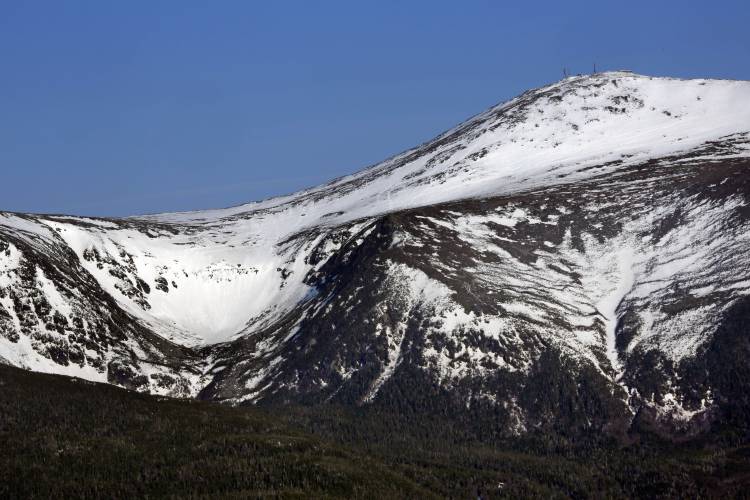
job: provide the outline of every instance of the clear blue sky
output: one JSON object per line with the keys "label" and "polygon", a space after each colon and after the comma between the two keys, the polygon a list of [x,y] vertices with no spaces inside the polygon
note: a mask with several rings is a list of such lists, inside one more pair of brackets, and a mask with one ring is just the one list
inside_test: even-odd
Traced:
{"label": "clear blue sky", "polygon": [[421,142],[477,112],[530,88],[560,79],[563,65],[575,73],[590,71],[595,60],[602,69],[626,68],[653,75],[750,79],[750,7],[746,1],[565,1],[508,2],[492,1],[252,2],[124,1],[0,1],[0,210],[106,215],[118,215],[227,206],[297,190],[361,168]]}

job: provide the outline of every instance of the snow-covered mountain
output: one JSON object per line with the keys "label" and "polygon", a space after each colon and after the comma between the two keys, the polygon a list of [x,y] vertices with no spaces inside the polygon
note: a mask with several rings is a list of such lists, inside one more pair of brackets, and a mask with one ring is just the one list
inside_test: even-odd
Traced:
{"label": "snow-covered mountain", "polygon": [[546,427],[624,428],[644,419],[661,430],[694,432],[718,418],[736,390],[727,380],[730,370],[749,369],[737,351],[747,348],[750,303],[750,82],[652,78],[623,71],[568,78],[500,104],[422,145],[352,175],[295,194],[225,209],[115,219],[0,213],[0,360],[33,370],[77,376],[161,394],[202,397],[236,403],[337,402],[352,404],[383,404],[439,411],[449,408],[490,416],[510,434]]}

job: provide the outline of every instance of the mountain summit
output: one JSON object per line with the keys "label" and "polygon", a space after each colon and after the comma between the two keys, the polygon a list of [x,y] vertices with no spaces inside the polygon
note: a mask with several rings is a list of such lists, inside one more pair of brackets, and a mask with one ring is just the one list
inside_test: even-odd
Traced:
{"label": "mountain summit", "polygon": [[750,313],[750,82],[653,78],[623,71],[567,78],[499,104],[430,141],[355,174],[294,194],[226,209],[153,215],[120,219],[0,213],[0,361],[32,370],[71,375],[149,392],[238,403],[333,402],[470,413],[511,435],[534,429],[603,430],[619,434],[638,424],[672,435],[699,433],[728,415],[747,411],[733,374],[750,372],[747,329]]}

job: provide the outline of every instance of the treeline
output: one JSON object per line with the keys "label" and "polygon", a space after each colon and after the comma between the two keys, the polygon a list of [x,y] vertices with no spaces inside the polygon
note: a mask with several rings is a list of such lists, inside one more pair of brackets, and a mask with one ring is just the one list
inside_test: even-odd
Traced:
{"label": "treeline", "polygon": [[290,427],[279,419],[258,410],[233,409],[213,404],[150,397],[103,385],[22,371],[0,365],[0,498],[62,498],[227,497],[366,497],[377,491],[379,496],[430,496],[429,492],[375,460]]}
{"label": "treeline", "polygon": [[492,420],[471,421],[445,412],[425,413],[383,404],[365,407],[328,405],[264,408],[230,408],[214,404],[150,397],[107,386],[0,367],[0,498],[136,497],[427,498],[532,498],[735,497],[744,494],[750,485],[750,446],[712,448],[708,443],[676,445],[644,437],[639,445],[624,446],[597,436],[578,439],[530,430],[523,439],[501,441],[492,437]]}
{"label": "treeline", "polygon": [[750,490],[750,445],[720,446],[711,438],[679,444],[663,440],[657,435],[642,434],[628,445],[603,435],[592,435],[575,440],[550,433],[530,431],[520,438],[491,442],[482,439],[482,426],[458,426],[451,418],[412,414],[395,414],[378,406],[357,408],[335,406],[287,408],[284,418],[313,434],[347,447],[360,449],[369,456],[389,464],[426,489],[448,496],[458,495],[460,484],[466,492],[475,489],[483,493],[483,498],[546,498],[563,497],[586,498],[740,498]]}

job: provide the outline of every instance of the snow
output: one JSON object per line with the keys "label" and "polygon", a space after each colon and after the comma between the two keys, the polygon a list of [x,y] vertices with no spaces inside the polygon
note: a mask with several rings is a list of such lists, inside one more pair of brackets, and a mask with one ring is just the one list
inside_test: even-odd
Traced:
{"label": "snow", "polygon": [[[132,229],[109,230],[105,232],[90,232],[87,228],[47,221],[50,226],[61,229],[58,233],[79,256],[82,264],[125,309],[165,336],[189,345],[221,342],[242,331],[251,320],[269,310],[280,313],[296,304],[308,294],[309,288],[301,282],[306,270],[304,255],[287,252],[277,253],[276,247],[271,243],[246,246],[213,241],[210,237],[200,235],[200,245],[192,235],[182,235],[154,238]],[[136,266],[131,279],[140,278],[151,286],[151,291],[146,297],[150,308],[145,310],[122,293],[109,271],[111,266],[106,264],[99,270],[97,262],[83,259],[84,251],[94,248],[121,266],[128,267],[128,261],[119,254],[125,248]],[[294,285],[281,287],[282,278],[278,268],[284,268],[291,272],[290,279]],[[164,277],[168,284],[168,293],[155,288],[156,278]],[[235,240],[246,237],[242,233],[234,235]]]}
{"label": "snow", "polygon": [[[322,186],[291,195],[222,210],[165,214],[149,217],[159,221],[194,222],[272,211],[275,219],[290,222],[289,233],[323,223],[333,225],[385,212],[467,198],[508,193],[561,182],[560,175],[568,175],[565,183],[590,176],[583,168],[618,160],[632,164],[693,149],[705,143],[728,135],[750,131],[750,83],[738,81],[654,78],[626,73],[604,73],[597,75],[572,78],[534,91],[538,98],[528,106],[521,97],[497,106],[436,138],[434,144],[470,127],[475,127],[480,132],[462,134],[431,152],[401,164],[404,159],[419,149],[409,150],[373,167]],[[525,121],[508,125],[495,118],[499,111],[521,114]],[[619,104],[625,113],[607,111],[620,96],[628,96],[628,102]],[[446,160],[430,168],[426,164],[441,155],[449,155]],[[563,96],[560,102],[551,101],[543,96],[552,92]],[[487,154],[472,161],[470,155],[487,150]],[[462,169],[457,172],[450,170],[457,161]],[[435,174],[447,174],[438,180]],[[737,154],[748,156],[747,150]]]}
{"label": "snow", "polygon": [[508,339],[508,334],[513,331],[513,323],[506,318],[497,316],[479,315],[473,311],[467,311],[452,299],[453,291],[442,283],[429,277],[421,270],[398,263],[390,262],[388,275],[392,286],[396,287],[407,304],[404,310],[407,317],[397,328],[398,336],[389,331],[389,356],[384,369],[374,383],[365,401],[372,400],[383,383],[391,377],[400,360],[400,353],[406,326],[405,320],[416,310],[433,312],[433,317],[439,318],[439,324],[433,324],[423,334],[428,340],[433,333],[441,332],[456,340],[462,349],[453,355],[449,355],[445,348],[438,349],[428,341],[424,355],[430,366],[435,368],[441,382],[447,382],[472,373],[478,374],[484,370],[478,363],[486,359],[494,363],[500,369],[511,372],[529,367],[526,359],[517,366],[507,363],[505,359],[493,352],[487,352],[471,345],[463,344],[459,332],[469,330],[485,337],[496,339]]}
{"label": "snow", "polygon": [[14,245],[9,244],[8,253],[0,252],[0,287],[5,287],[13,283],[13,279],[11,272],[17,268],[20,263],[20,259],[21,255]]}
{"label": "snow", "polygon": [[[412,302],[428,308],[427,316],[441,319],[441,326],[427,329],[446,333],[459,354],[451,354],[428,344],[425,356],[445,381],[464,376],[477,368],[455,359],[465,354],[474,361],[489,353],[476,352],[462,340],[462,332],[470,329],[485,337],[511,341],[527,327],[572,357],[598,366],[603,375],[619,382],[623,368],[615,341],[618,324],[626,310],[639,316],[630,325],[633,338],[628,342],[627,353],[637,348],[654,349],[675,362],[692,355],[712,335],[722,315],[735,300],[717,298],[750,294],[750,284],[746,272],[750,250],[750,229],[747,224],[734,227],[727,223],[746,202],[738,195],[719,200],[673,195],[653,200],[652,204],[632,203],[618,220],[623,229],[602,239],[597,234],[605,226],[594,215],[616,204],[580,201],[576,217],[592,220],[580,227],[582,248],[575,245],[569,228],[561,242],[554,245],[540,237],[538,241],[513,224],[513,238],[499,238],[512,243],[524,242],[534,249],[535,260],[520,259],[501,247],[493,227],[500,217],[527,220],[527,212],[508,205],[486,215],[440,211],[441,216],[420,217],[430,224],[415,228],[428,233],[437,226],[443,239],[450,240],[447,230],[474,249],[498,255],[502,259],[473,259],[468,285],[485,299],[496,297],[500,314],[479,316],[453,302],[454,291],[438,281],[429,279],[423,272],[400,265],[389,270],[389,274],[405,276]],[[678,211],[683,219],[657,238],[651,233],[662,219]],[[438,256],[427,256],[423,265],[455,277],[454,268]],[[691,302],[691,298],[714,294],[707,305]],[[670,307],[674,302],[684,302],[679,311]],[[607,184],[607,189],[621,189],[617,184]],[[504,360],[497,365],[514,368]],[[521,370],[525,363],[516,363]]]}
{"label": "snow", "polygon": [[40,285],[40,289],[44,294],[46,298],[53,310],[62,313],[66,318],[70,318],[73,311],[69,301],[64,298],[53,282],[46,277],[41,269],[37,266],[36,271],[36,282]]}
{"label": "snow", "polygon": [[632,288],[635,280],[635,276],[633,270],[634,252],[633,248],[625,246],[613,254],[613,264],[616,269],[615,273],[617,277],[612,290],[601,298],[596,304],[596,309],[606,318],[606,354],[616,372],[621,372],[621,365],[615,345],[615,336],[618,319],[617,310],[619,305]]}
{"label": "snow", "polygon": [[[78,255],[81,264],[122,307],[158,335],[187,346],[216,344],[258,332],[317,293],[304,280],[315,267],[308,258],[327,234],[350,224],[348,241],[355,244],[374,228],[371,220],[385,213],[451,201],[524,192],[587,179],[648,160],[688,152],[731,135],[740,144],[730,152],[700,155],[704,159],[750,157],[750,114],[750,82],[653,78],[623,72],[569,78],[489,109],[427,143],[360,172],[305,191],[226,209],[152,215],[119,220],[0,213],[0,230],[9,231],[32,244],[61,239]],[[505,228],[505,236],[519,233],[526,223],[554,226],[575,205],[569,200],[555,207],[559,215],[540,220],[523,206],[510,206],[479,216],[446,211],[446,216],[422,218],[425,226],[453,230],[463,242],[501,257],[497,263],[477,263],[471,274],[497,298],[502,315],[481,315],[457,304],[449,287],[412,267],[392,262],[393,285],[404,289],[405,311],[427,307],[442,319],[425,334],[447,334],[461,340],[461,332],[470,330],[494,341],[523,344],[521,337],[529,323],[554,346],[596,366],[607,360],[617,374],[621,369],[614,336],[623,305],[637,304],[642,324],[628,348],[654,345],[675,361],[690,355],[712,332],[711,324],[732,302],[666,314],[658,305],[671,296],[668,285],[680,280],[696,298],[724,292],[750,293],[748,278],[731,276],[732,259],[748,259],[750,231],[712,239],[726,214],[744,203],[738,198],[710,204],[684,201],[685,221],[656,243],[644,235],[657,216],[676,208],[677,200],[659,200],[658,207],[632,207],[644,213],[626,224],[621,235],[601,244],[593,235],[583,234],[584,252],[573,247],[569,233],[560,245],[541,239],[534,263],[523,262],[503,248],[494,224]],[[533,361],[520,347],[517,359],[507,359],[464,342],[455,356],[428,343],[424,356],[445,382],[476,372],[486,356],[502,370],[526,370]],[[23,334],[18,344],[0,338],[0,356],[19,366],[102,381],[104,374],[87,365],[63,367],[38,354],[30,339]],[[399,367],[407,318],[397,324],[379,326],[388,347],[383,367],[366,397],[371,401]],[[272,363],[249,378],[247,400],[253,400],[268,386],[278,345],[260,343],[255,355]],[[69,317],[72,303],[41,271],[36,271],[39,287],[54,309]],[[11,245],[10,255],[0,254],[0,286],[10,286],[20,252]],[[391,244],[395,247],[425,245],[401,231]],[[141,297],[123,291],[143,280],[151,289]],[[327,241],[321,247],[324,254],[335,252],[340,244]],[[105,261],[87,260],[83,254],[95,249]],[[167,281],[168,293],[155,287],[161,278]],[[7,298],[1,302],[19,325]],[[282,343],[299,333],[293,326]],[[585,207],[592,214],[606,205]],[[567,275],[580,272],[580,284]],[[349,367],[341,367],[341,375],[350,376]]]}
{"label": "snow", "polygon": [[[405,335],[403,328],[396,332],[392,332],[390,327],[385,327],[383,332],[388,342],[388,357],[381,372],[372,384],[368,393],[363,400],[368,403],[373,400],[384,383],[391,378],[401,360],[401,351]],[[378,332],[383,328],[377,328]]]}
{"label": "snow", "polygon": [[106,371],[99,371],[94,366],[87,364],[80,366],[72,363],[66,366],[61,365],[42,355],[36,350],[31,339],[24,335],[20,335],[18,342],[12,342],[0,335],[0,355],[14,366],[37,372],[72,376],[95,382],[107,382],[107,376]]}
{"label": "snow", "polygon": [[[626,190],[638,189],[638,181],[620,181],[629,166],[691,152],[685,159],[653,162],[657,176],[691,169],[690,164],[750,157],[750,82],[651,78],[622,72],[566,79],[492,108],[431,141],[365,170],[298,193],[226,209],[109,219],[0,213],[0,238],[11,245],[0,254],[0,288],[16,287],[26,242],[42,255],[55,255],[64,244],[76,254],[81,265],[121,307],[153,332],[178,344],[195,347],[225,343],[241,336],[250,340],[241,354],[216,354],[182,369],[159,364],[160,350],[124,330],[126,339],[97,350],[81,347],[83,361],[62,366],[44,355],[53,343],[64,347],[69,337],[32,320],[23,328],[8,293],[0,301],[18,338],[0,336],[0,361],[32,370],[107,382],[107,363],[131,358],[148,381],[144,390],[169,395],[174,387],[159,387],[160,375],[177,376],[182,394],[196,395],[218,372],[228,369],[242,381],[228,402],[253,402],[282,387],[278,379],[288,365],[284,349],[301,331],[302,319],[320,312],[348,315],[362,292],[356,289],[339,312],[305,280],[343,245],[357,246],[376,228],[375,217],[392,212],[444,202],[514,194],[512,201],[490,200],[493,210],[472,211],[480,203],[425,209],[415,225],[397,224],[387,256],[386,303],[361,325],[376,336],[381,365],[361,402],[373,401],[407,358],[447,388],[467,377],[488,378],[502,372],[529,372],[541,352],[552,347],[582,366],[593,366],[614,384],[623,384],[623,359],[638,349],[655,350],[677,365],[711,339],[725,312],[750,291],[750,224],[729,219],[748,203],[742,196],[713,197],[676,195],[635,201],[619,211]],[[65,281],[56,282],[35,267],[35,288],[58,314],[81,317],[89,331],[94,321],[84,313],[86,297]],[[687,421],[713,404],[709,392],[698,409],[685,410],[675,388],[652,403],[664,416]],[[506,406],[515,420],[514,431],[525,432],[525,416],[512,395],[504,399],[488,385],[468,396]],[[584,181],[593,187],[605,173],[607,191],[588,200],[586,192],[566,185]],[[330,365],[346,382],[361,368],[335,358]],[[618,323],[628,320],[628,342],[624,352],[617,348]],[[544,191],[551,193],[545,204],[527,202]],[[618,212],[616,229],[599,213]],[[444,258],[443,248],[473,256]],[[732,147],[706,148],[707,143],[723,140]],[[309,382],[325,388],[333,379],[317,379]],[[278,321],[294,310],[294,324]],[[659,179],[655,176],[642,185],[648,191]],[[423,321],[415,332],[413,318]],[[679,221],[662,225],[672,215]]]}
{"label": "snow", "polygon": [[[247,329],[252,320],[273,309],[275,316],[307,297],[310,291],[301,281],[307,270],[302,253],[281,249],[279,243],[312,228],[330,228],[356,220],[366,220],[384,212],[461,199],[516,192],[562,182],[572,182],[616,167],[603,167],[590,171],[584,168],[619,160],[620,166],[690,150],[727,135],[750,131],[750,82],[653,78],[625,73],[605,73],[599,75],[571,78],[536,91],[531,102],[518,98],[495,107],[435,139],[436,147],[423,146],[424,153],[404,159],[421,151],[418,147],[363,171],[299,193],[226,209],[147,216],[142,220],[196,225],[199,233],[153,240],[136,231],[109,231],[105,234],[135,253],[138,274],[151,284],[160,266],[166,269],[165,277],[179,284],[167,294],[153,291],[148,300],[152,308],[146,315],[135,306],[129,309],[154,326],[179,331],[184,342],[207,343],[222,342]],[[258,269],[257,275],[231,276],[231,283],[218,283],[204,277],[213,264],[231,269],[238,264]],[[519,222],[556,224],[556,220],[539,221],[518,208],[490,216],[495,223],[512,228]],[[611,328],[614,316],[612,305],[615,295],[601,303]],[[291,279],[283,288],[277,268],[291,268]],[[65,231],[61,235],[80,253],[84,248]],[[511,124],[502,122],[501,112],[520,119]],[[90,269],[99,279],[106,282],[105,273]],[[625,113],[608,111],[607,106],[625,109]],[[557,209],[564,215],[567,209],[563,205]],[[750,149],[736,154],[750,156]],[[428,166],[436,157],[443,160]],[[549,96],[561,96],[557,103]]]}

